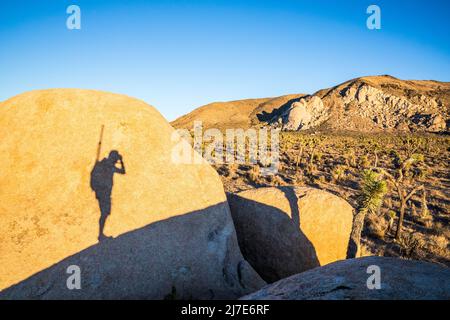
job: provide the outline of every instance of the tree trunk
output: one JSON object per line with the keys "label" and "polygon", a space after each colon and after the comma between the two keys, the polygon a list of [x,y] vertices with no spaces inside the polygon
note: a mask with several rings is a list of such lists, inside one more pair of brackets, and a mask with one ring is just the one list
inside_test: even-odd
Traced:
{"label": "tree trunk", "polygon": [[390,219],[388,223],[388,226],[386,231],[386,235],[387,233],[388,235],[391,230],[393,226],[394,220],[395,219],[391,218]]}
{"label": "tree trunk", "polygon": [[315,149],[314,147],[311,151],[309,162],[311,167],[313,165],[315,150]]}
{"label": "tree trunk", "polygon": [[374,162],[374,168],[377,168],[378,166],[378,156],[377,152],[374,152],[375,159]]}
{"label": "tree trunk", "polygon": [[347,258],[354,258],[359,256],[360,252],[360,244],[361,236],[364,225],[365,218],[367,213],[367,209],[360,209],[354,217],[353,224],[352,232],[350,238],[350,242],[347,254]]}
{"label": "tree trunk", "polygon": [[423,189],[422,194],[421,209],[421,213],[422,217],[424,217],[428,216],[428,208],[426,196],[426,191],[424,190]]}
{"label": "tree trunk", "polygon": [[401,202],[399,219],[396,232],[395,239],[398,240],[400,239],[400,236],[403,223],[404,216],[406,205],[406,203],[403,199]]}
{"label": "tree trunk", "polygon": [[301,159],[303,155],[303,146],[301,146],[297,157],[296,165],[296,169],[298,169],[299,165],[299,164],[302,159]]}

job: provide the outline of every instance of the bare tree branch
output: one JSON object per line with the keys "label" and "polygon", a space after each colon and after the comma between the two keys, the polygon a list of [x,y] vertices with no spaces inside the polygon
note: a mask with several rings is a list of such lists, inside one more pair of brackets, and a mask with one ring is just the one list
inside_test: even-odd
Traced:
{"label": "bare tree branch", "polygon": [[407,196],[405,197],[405,201],[408,201],[417,191],[425,189],[424,188],[424,186],[422,185],[418,186],[417,186],[411,190]]}

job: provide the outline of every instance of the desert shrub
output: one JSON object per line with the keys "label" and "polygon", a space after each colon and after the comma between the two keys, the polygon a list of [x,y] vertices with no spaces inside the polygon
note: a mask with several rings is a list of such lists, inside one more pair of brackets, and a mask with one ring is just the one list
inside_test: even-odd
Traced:
{"label": "desert shrub", "polygon": [[354,169],[357,165],[357,162],[355,152],[352,150],[354,149],[351,149],[344,154],[344,158],[345,162],[348,167],[353,167]]}
{"label": "desert shrub", "polygon": [[393,202],[391,197],[387,196],[385,201],[387,209],[388,208],[393,208]]}
{"label": "desert shrub", "polygon": [[369,168],[371,163],[370,162],[370,161],[367,155],[365,154],[363,155],[359,158],[359,167],[362,168]]}
{"label": "desert shrub", "polygon": [[391,210],[389,210],[387,214],[388,221],[388,225],[385,233],[387,234],[392,230],[394,223],[395,218],[397,214],[396,213],[395,211]]}
{"label": "desert shrub", "polygon": [[437,255],[442,256],[448,258],[450,255],[450,251],[447,250],[449,244],[448,240],[445,236],[441,235],[441,236],[437,235],[433,235],[429,237],[429,241],[427,241],[426,245],[430,251]]}
{"label": "desert shrub", "polygon": [[433,172],[432,169],[427,166],[423,165],[421,165],[412,169],[412,177],[416,179],[423,180],[432,175]]}
{"label": "desert shrub", "polygon": [[234,163],[232,163],[228,165],[229,176],[232,177],[236,176],[237,174],[238,169],[238,165]]}
{"label": "desert shrub", "polygon": [[410,208],[411,206],[411,214],[413,217],[417,217],[418,215],[416,207],[414,203],[411,203]]}
{"label": "desert shrub", "polygon": [[417,170],[418,166],[424,162],[424,158],[423,154],[419,154],[415,153],[416,154],[411,155],[411,157],[407,160],[402,163],[404,174],[405,178],[406,177],[411,175],[412,171],[411,169],[413,165],[417,165],[413,168],[416,170]]}
{"label": "desert shrub", "polygon": [[248,173],[248,176],[249,180],[255,183],[259,183],[260,181],[260,167],[258,165],[254,165]]}
{"label": "desert shrub", "polygon": [[268,181],[270,185],[277,186],[279,186],[286,185],[285,181],[278,175],[271,175],[267,177],[267,181]]}
{"label": "desert shrub", "polygon": [[304,186],[305,184],[304,177],[300,173],[296,173],[293,180],[294,181],[294,185],[297,186]]}
{"label": "desert shrub", "polygon": [[220,165],[222,166],[218,166],[216,169],[219,174],[219,175],[227,177],[231,176],[230,175],[230,171],[228,166],[226,165]]}
{"label": "desert shrub", "polygon": [[371,251],[371,248],[364,245],[361,245],[359,257],[360,255],[360,257],[373,256],[377,254],[373,254],[375,253]]}
{"label": "desert shrub", "polygon": [[403,233],[399,239],[398,238],[398,243],[400,247],[400,253],[402,257],[410,259],[418,255],[418,251],[423,248],[424,244],[424,242],[417,236],[411,233]]}
{"label": "desert shrub", "polygon": [[367,217],[368,222],[367,225],[369,233],[373,236],[380,239],[384,239],[386,233],[388,229],[388,224],[384,218],[374,213],[370,213]]}
{"label": "desert shrub", "polygon": [[317,170],[317,166],[315,164],[311,163],[309,163],[306,167],[305,171],[305,175],[309,177],[314,175]]}
{"label": "desert shrub", "polygon": [[345,179],[346,175],[346,167],[341,165],[339,165],[335,167],[332,172],[332,178],[337,182],[339,182]]}
{"label": "desert shrub", "polygon": [[392,160],[392,164],[394,168],[399,168],[401,164],[402,160],[401,156],[400,155],[397,150],[392,149],[389,154]]}
{"label": "desert shrub", "polygon": [[323,157],[323,153],[319,151],[318,150],[315,154],[314,152],[314,161],[320,162],[321,161]]}
{"label": "desert shrub", "polygon": [[445,233],[446,227],[443,223],[438,221],[433,224],[432,223],[432,228],[430,228],[432,233],[433,234],[437,236],[443,236]]}
{"label": "desert shrub", "polygon": [[427,200],[425,191],[422,191],[421,206],[421,210],[419,215],[419,219],[422,224],[426,227],[429,228],[431,228],[433,218],[428,208]]}

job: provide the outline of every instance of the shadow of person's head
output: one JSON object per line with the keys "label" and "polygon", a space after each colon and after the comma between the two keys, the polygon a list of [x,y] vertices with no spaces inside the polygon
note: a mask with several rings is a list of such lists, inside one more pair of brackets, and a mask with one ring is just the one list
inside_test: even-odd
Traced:
{"label": "shadow of person's head", "polygon": [[110,162],[115,163],[120,160],[122,159],[122,155],[116,150],[112,150],[109,154],[107,159],[108,159]]}

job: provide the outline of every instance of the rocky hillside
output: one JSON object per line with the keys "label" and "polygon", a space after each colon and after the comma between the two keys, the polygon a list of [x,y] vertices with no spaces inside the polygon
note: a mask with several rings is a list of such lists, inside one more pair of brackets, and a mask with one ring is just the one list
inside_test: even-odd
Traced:
{"label": "rocky hillside", "polygon": [[407,131],[448,132],[450,125],[450,83],[434,81],[412,81],[400,80],[390,76],[374,76],[354,79],[331,88],[320,90],[312,95],[296,94],[272,98],[245,100],[221,103],[215,103],[201,107],[186,115],[176,120],[171,124],[178,128],[191,128],[194,120],[202,120],[205,127],[230,128],[243,128],[266,125],[294,131],[311,129],[319,130],[384,131]]}
{"label": "rocky hillside", "polygon": [[284,109],[300,98],[308,95],[302,94],[293,94],[272,98],[250,99],[225,102],[216,102],[200,107],[189,113],[177,119],[171,123],[176,128],[183,128],[192,129],[194,121],[202,121],[204,127],[221,129],[226,128],[248,128],[261,122],[270,120],[270,115],[280,109]]}

